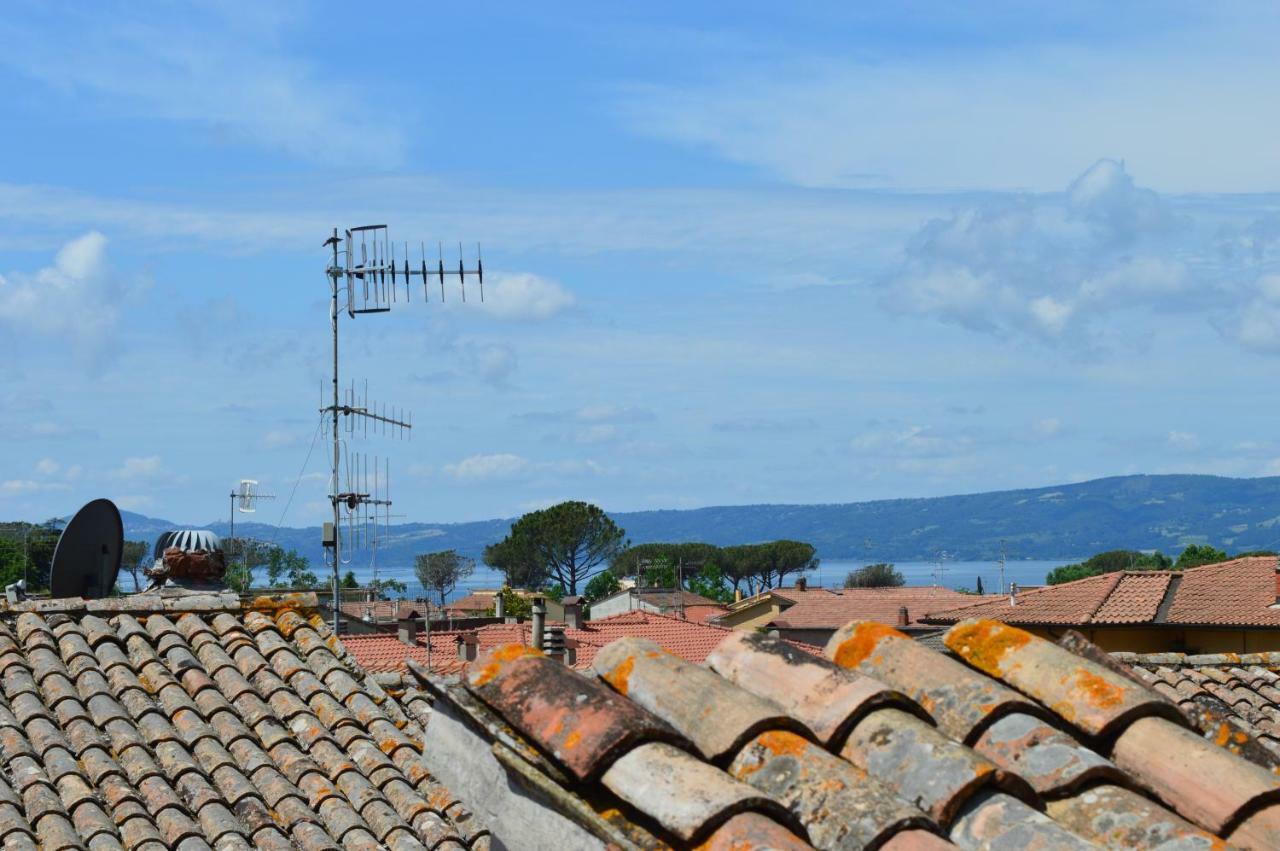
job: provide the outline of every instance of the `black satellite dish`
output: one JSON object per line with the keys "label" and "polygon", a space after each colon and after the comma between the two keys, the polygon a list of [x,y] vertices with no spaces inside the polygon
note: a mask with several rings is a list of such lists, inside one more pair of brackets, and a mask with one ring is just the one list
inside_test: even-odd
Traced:
{"label": "black satellite dish", "polygon": [[88,598],[102,598],[110,594],[114,588],[121,561],[123,542],[123,523],[118,508],[109,499],[95,499],[81,508],[63,530],[55,549],[50,572],[50,597],[55,598],[83,597]]}

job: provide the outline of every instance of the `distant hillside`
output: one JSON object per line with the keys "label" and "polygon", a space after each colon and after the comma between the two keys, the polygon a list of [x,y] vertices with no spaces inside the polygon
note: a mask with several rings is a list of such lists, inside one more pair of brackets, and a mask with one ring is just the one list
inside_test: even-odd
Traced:
{"label": "distant hillside", "polygon": [[[1002,539],[1011,558],[1053,558],[1114,548],[1157,549],[1175,553],[1189,543],[1207,543],[1231,551],[1280,547],[1280,477],[1241,479],[1193,475],[1115,477],[1055,487],[954,496],[823,505],[765,505],[612,513],[633,543],[696,540],[726,545],[789,537],[812,542],[826,559],[929,560],[941,549],[958,560],[988,560],[998,557]],[[386,566],[407,566],[415,553],[453,548],[478,558],[485,545],[500,539],[509,529],[511,518],[453,524],[412,523],[393,526],[377,557]],[[237,523],[237,532],[278,543],[320,561],[319,528],[279,528],[257,523]],[[126,536],[151,540],[172,524],[126,511]],[[228,531],[225,520],[208,526],[222,535]]]}

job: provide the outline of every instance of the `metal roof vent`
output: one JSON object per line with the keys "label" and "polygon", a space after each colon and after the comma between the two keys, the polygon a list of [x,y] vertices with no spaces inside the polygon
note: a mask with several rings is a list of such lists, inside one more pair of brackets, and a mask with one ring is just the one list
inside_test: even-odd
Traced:
{"label": "metal roof vent", "polygon": [[174,586],[201,590],[221,589],[226,568],[221,539],[210,530],[172,530],[161,534],[156,541],[153,567],[143,572],[153,581],[148,590]]}

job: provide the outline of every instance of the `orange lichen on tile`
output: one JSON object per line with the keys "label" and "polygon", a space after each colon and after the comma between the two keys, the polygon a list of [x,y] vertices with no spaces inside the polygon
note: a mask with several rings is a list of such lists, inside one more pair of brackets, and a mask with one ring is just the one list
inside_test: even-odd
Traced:
{"label": "orange lichen on tile", "polygon": [[872,655],[881,640],[887,637],[909,638],[905,634],[893,628],[883,624],[868,621],[859,624],[839,646],[834,656],[834,661],[843,667],[855,667]]}
{"label": "orange lichen on tile", "polygon": [[801,737],[793,733],[785,731],[769,731],[760,735],[756,740],[760,745],[768,750],[775,756],[800,756],[809,748],[809,743]]}
{"label": "orange lichen on tile", "polygon": [[472,679],[472,685],[477,686],[482,686],[492,681],[501,672],[503,665],[524,657],[545,655],[540,650],[525,645],[515,644],[509,644],[495,649],[489,656],[488,661]]}
{"label": "orange lichen on tile", "polygon": [[1023,630],[992,620],[977,620],[956,625],[945,635],[944,640],[947,647],[961,656],[968,662],[989,675],[998,676],[1002,673],[1001,664],[1007,654],[1029,644],[1033,636]]}
{"label": "orange lichen on tile", "polygon": [[629,656],[603,676],[604,680],[616,691],[625,697],[628,693],[629,679],[635,664],[634,656]]}
{"label": "orange lichen on tile", "polygon": [[1088,701],[1098,709],[1110,709],[1120,704],[1124,696],[1123,690],[1116,685],[1109,682],[1096,674],[1082,668],[1076,671],[1074,678],[1076,686]]}

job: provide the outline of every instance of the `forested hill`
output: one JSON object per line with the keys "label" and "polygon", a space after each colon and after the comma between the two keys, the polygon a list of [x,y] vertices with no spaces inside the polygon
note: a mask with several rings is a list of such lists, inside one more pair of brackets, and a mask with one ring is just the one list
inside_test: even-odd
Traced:
{"label": "forested hill", "polygon": [[[953,559],[973,560],[998,558],[1002,539],[1011,558],[1053,558],[1086,554],[1114,548],[1157,549],[1175,553],[1188,543],[1208,543],[1228,551],[1280,548],[1280,477],[1245,479],[1192,475],[1114,477],[1061,486],[943,497],[822,505],[764,505],[612,513],[633,543],[660,541],[703,541],[725,545],[791,537],[813,543],[823,559],[930,560],[942,549]],[[414,554],[452,548],[477,557],[484,546],[501,538],[510,527],[511,518],[453,524],[412,523],[393,526],[377,557],[387,566],[408,565]],[[319,528],[285,528],[237,523],[237,532],[275,542],[320,561]],[[152,540],[171,523],[125,512],[127,538]],[[227,533],[226,520],[208,525],[221,534]]]}

